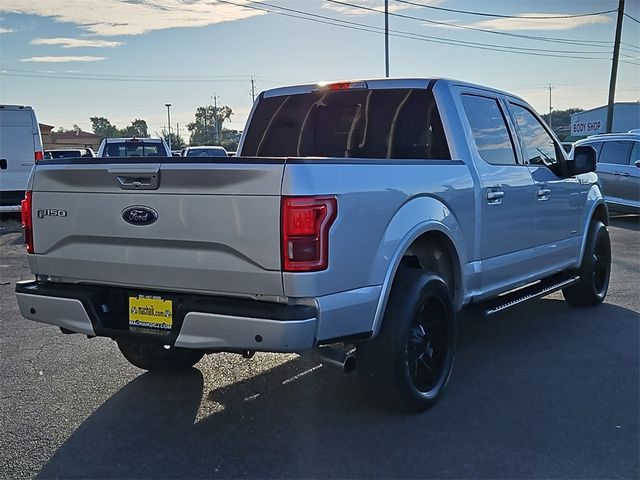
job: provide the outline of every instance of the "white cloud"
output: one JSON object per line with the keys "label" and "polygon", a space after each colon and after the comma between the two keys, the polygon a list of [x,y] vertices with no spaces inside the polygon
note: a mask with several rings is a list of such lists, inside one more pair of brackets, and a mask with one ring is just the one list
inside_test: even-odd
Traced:
{"label": "white cloud", "polygon": [[122,45],[123,42],[94,39],[96,40],[88,39],[64,38],[37,38],[29,42],[34,45],[56,45],[65,48],[96,47],[94,48],[113,48]]}
{"label": "white cloud", "polygon": [[[376,13],[367,9],[374,9],[381,13],[384,13],[384,2],[381,0],[339,0],[341,1],[362,7],[366,7],[366,9],[333,3],[324,2],[322,8],[330,9],[344,15],[366,15]],[[389,3],[389,12],[395,12],[407,9],[413,7],[407,4]],[[440,4],[442,0],[431,0],[421,2],[426,5],[435,5]]]}
{"label": "white cloud", "polygon": [[28,58],[20,59],[21,62],[31,62],[54,63],[77,62],[90,62],[101,61],[106,59],[106,57],[90,56],[39,56],[37,57],[32,57]]}
{"label": "white cloud", "polygon": [[[0,12],[28,14],[54,18],[56,21],[76,24],[91,34],[105,36],[137,35],[157,30],[181,27],[200,27],[225,22],[238,20],[267,13],[256,10],[211,0],[199,1],[185,0],[73,0],[0,0]],[[247,0],[233,0],[233,3],[248,4]]]}
{"label": "white cloud", "polygon": [[475,23],[469,26],[481,28],[485,28],[502,31],[529,30],[568,30],[584,26],[598,24],[603,24],[611,22],[611,18],[606,15],[598,15],[586,17],[543,19],[538,17],[557,16],[561,16],[564,14],[543,13],[526,13],[518,16],[520,18],[512,18],[487,20]]}
{"label": "white cloud", "polygon": [[0,34],[4,33],[8,33],[15,32],[13,31],[15,30],[11,29],[0,27]]}

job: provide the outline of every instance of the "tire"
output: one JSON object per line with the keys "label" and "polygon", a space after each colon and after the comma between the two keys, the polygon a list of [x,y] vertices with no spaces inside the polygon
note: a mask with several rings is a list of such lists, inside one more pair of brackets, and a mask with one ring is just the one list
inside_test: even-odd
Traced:
{"label": "tire", "polygon": [[591,224],[582,263],[578,272],[580,279],[577,283],[562,290],[565,301],[574,306],[596,306],[603,302],[608,290],[611,267],[611,251],[609,234],[605,225],[600,221],[596,221]]}
{"label": "tire", "polygon": [[357,370],[366,390],[373,396],[378,397],[392,408],[407,412],[421,412],[434,405],[442,393],[450,376],[454,361],[456,342],[456,316],[449,289],[439,276],[416,269],[402,268],[398,273],[390,294],[379,335],[370,341],[361,343],[357,349]]}
{"label": "tire", "polygon": [[120,340],[116,342],[125,359],[135,366],[144,370],[163,373],[176,373],[188,370],[192,367],[203,357],[204,353],[199,350],[180,348],[174,348],[166,349],[160,344],[142,343],[126,340]]}

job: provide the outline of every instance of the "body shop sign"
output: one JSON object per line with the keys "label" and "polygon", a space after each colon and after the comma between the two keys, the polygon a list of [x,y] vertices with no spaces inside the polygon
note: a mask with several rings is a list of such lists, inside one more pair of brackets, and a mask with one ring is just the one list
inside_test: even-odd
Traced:
{"label": "body shop sign", "polygon": [[579,119],[572,119],[571,128],[571,134],[579,136],[582,135],[591,135],[599,133],[604,133],[605,127],[604,123],[600,120],[596,119],[590,120],[583,119],[577,118]]}

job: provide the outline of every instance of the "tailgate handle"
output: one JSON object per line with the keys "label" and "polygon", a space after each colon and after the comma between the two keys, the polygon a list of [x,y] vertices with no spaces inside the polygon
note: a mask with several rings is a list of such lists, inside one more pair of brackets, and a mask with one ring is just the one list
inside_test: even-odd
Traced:
{"label": "tailgate handle", "polygon": [[109,172],[115,176],[120,188],[124,190],[155,190],[159,188],[160,173],[159,169],[149,170],[145,171],[139,169],[135,170],[131,169],[117,169],[109,169]]}

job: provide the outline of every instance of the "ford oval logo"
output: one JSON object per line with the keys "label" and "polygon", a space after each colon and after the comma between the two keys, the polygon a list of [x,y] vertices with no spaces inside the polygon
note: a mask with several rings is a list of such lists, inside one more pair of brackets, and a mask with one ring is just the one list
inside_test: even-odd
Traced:
{"label": "ford oval logo", "polygon": [[128,207],[123,210],[122,215],[123,220],[128,223],[133,225],[142,226],[151,225],[158,219],[158,215],[156,211],[148,207],[136,205]]}

